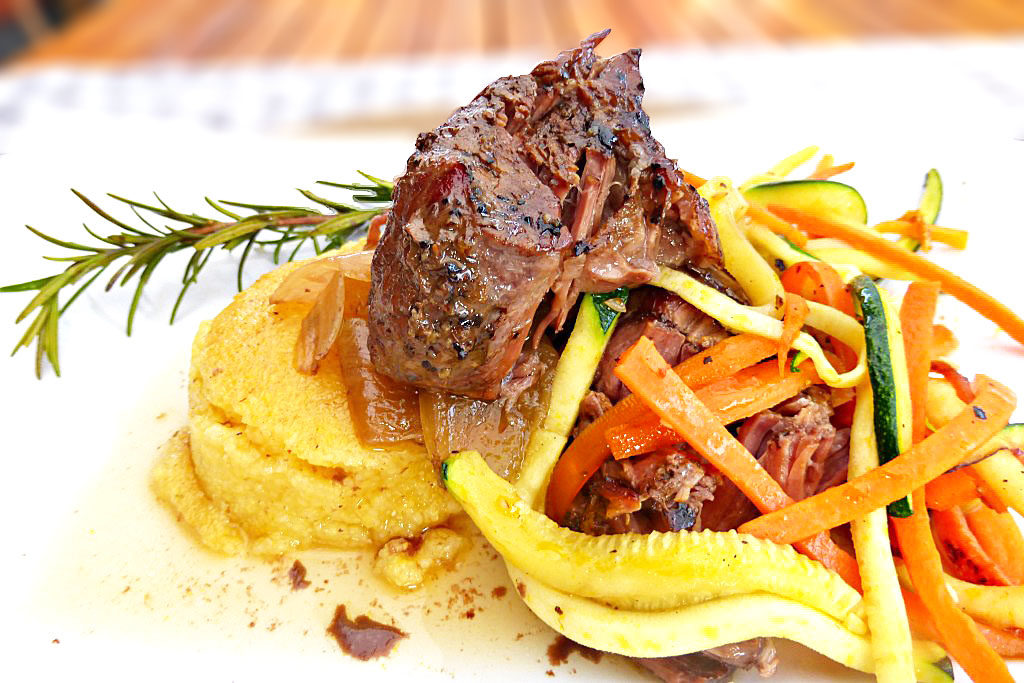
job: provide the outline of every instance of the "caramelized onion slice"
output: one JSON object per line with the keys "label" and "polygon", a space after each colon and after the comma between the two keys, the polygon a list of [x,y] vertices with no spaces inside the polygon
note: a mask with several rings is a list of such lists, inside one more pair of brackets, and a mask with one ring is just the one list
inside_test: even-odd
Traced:
{"label": "caramelized onion slice", "polygon": [[296,269],[287,276],[270,297],[270,304],[291,303],[313,303],[328,284],[335,273],[341,273],[345,278],[370,282],[370,270],[373,253],[372,249],[347,254],[331,256],[314,260]]}
{"label": "caramelized onion slice", "polygon": [[345,308],[345,288],[340,271],[335,271],[326,284],[319,292],[312,306],[302,321],[299,335],[294,348],[294,365],[298,371],[304,374],[315,374],[321,361],[327,354],[337,338],[343,321]]}
{"label": "caramelized onion slice", "polygon": [[369,446],[385,445],[407,440],[423,441],[416,389],[409,386],[401,384],[375,371],[368,350],[368,326],[365,320],[353,318],[344,320],[338,342],[338,346],[342,375],[347,390],[349,410],[358,438],[362,444]]}
{"label": "caramelized onion slice", "polygon": [[[536,352],[523,351],[537,354],[537,365],[533,370],[533,380],[523,389],[523,377],[516,371],[531,364],[522,357],[504,384],[501,397],[492,401],[473,399],[440,392],[421,391],[418,399],[425,446],[434,462],[438,464],[455,452],[466,450],[479,451],[493,471],[506,479],[517,474],[521,466],[530,435],[539,425],[547,411],[558,354],[546,338],[541,341]],[[523,349],[531,349],[529,342]]]}

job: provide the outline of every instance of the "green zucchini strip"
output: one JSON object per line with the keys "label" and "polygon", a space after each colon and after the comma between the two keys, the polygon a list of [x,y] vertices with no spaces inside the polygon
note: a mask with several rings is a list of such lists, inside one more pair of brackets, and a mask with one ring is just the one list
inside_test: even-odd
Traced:
{"label": "green zucchini strip", "polygon": [[707,181],[698,191],[708,201],[711,216],[716,225],[726,270],[736,279],[754,305],[776,308],[785,294],[777,273],[757,252],[740,229],[738,222],[745,213],[747,204],[744,198],[733,186],[730,180],[724,177],[716,177]]}
{"label": "green zucchini strip", "polygon": [[[876,672],[871,644],[865,636],[853,633],[836,620],[819,611],[795,601],[763,593],[756,593],[719,598],[698,604],[655,612],[620,609],[556,590],[510,566],[509,573],[527,605],[549,626],[574,641],[595,649],[633,657],[664,657],[690,653],[754,637],[779,637],[797,642],[845,666],[867,673]],[[935,664],[945,657],[944,651],[931,642],[913,641],[914,681],[949,683],[952,679]]]}
{"label": "green zucchini strip", "polygon": [[[876,676],[881,682],[914,681],[914,664],[911,647],[912,639],[891,549],[887,517],[884,510],[880,508],[852,521],[851,529],[862,582],[866,614],[869,627]],[[870,381],[865,380],[857,387],[857,398],[850,438],[849,477],[858,477],[879,466],[879,458],[876,448],[873,421],[874,411]]]}
{"label": "green zucchini strip", "polygon": [[[900,325],[887,292],[880,290],[868,276],[860,276],[851,281],[851,288],[863,315],[868,372],[874,400],[874,431],[880,463],[885,464],[910,448],[912,439],[910,420],[911,410],[908,379]],[[913,513],[909,496],[887,505],[888,514],[903,518]]]}
{"label": "green zucchini strip", "polygon": [[724,596],[760,591],[794,599],[847,624],[852,614],[860,624],[861,596],[833,572],[791,548],[733,532],[684,532],[591,536],[563,528],[525,503],[511,485],[493,472],[476,452],[462,452],[445,461],[441,476],[449,490],[492,545],[511,564],[551,587],[577,596],[594,598],[628,609],[664,609]]}
{"label": "green zucchini strip", "polygon": [[[729,329],[735,332],[754,334],[772,339],[779,339],[783,330],[783,323],[758,309],[740,304],[718,291],[681,272],[662,267],[659,276],[651,283],[673,292]],[[819,376],[829,387],[844,388],[856,386],[864,376],[866,371],[863,337],[860,342],[850,344],[860,355],[860,360],[853,370],[840,374],[829,362],[816,340],[805,332],[800,332],[793,344],[793,348],[807,354],[811,359]]]}
{"label": "green zucchini strip", "polygon": [[567,442],[569,434],[577,418],[580,404],[591,386],[595,372],[604,352],[605,347],[614,330],[618,317],[602,319],[593,295],[587,294],[583,298],[574,326],[555,370],[548,411],[543,422],[531,435],[516,485],[522,497],[533,505],[538,505],[552,470]]}

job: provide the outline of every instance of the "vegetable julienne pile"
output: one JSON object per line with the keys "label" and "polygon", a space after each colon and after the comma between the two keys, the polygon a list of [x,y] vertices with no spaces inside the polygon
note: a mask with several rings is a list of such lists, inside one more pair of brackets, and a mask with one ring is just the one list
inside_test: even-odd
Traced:
{"label": "vegetable julienne pile", "polygon": [[[621,356],[614,374],[633,392],[570,441],[571,430],[617,316],[587,294],[555,373],[550,409],[530,440],[520,478],[512,485],[494,474],[476,452],[462,452],[445,461],[441,473],[449,489],[504,558],[524,600],[549,626],[592,648],[638,657],[665,657],[759,636],[784,636],[886,681],[951,680],[941,662],[944,648],[975,681],[1012,681],[1003,658],[1024,658],[1024,538],[1007,508],[1024,513],[1024,426],[1008,425],[1016,396],[995,380],[982,376],[970,383],[942,358],[957,347],[952,332],[934,321],[939,292],[954,295],[1024,344],[1024,323],[1003,304],[919,255],[935,241],[964,249],[966,232],[936,226],[942,191],[938,172],[928,172],[920,208],[870,227],[863,200],[853,187],[827,179],[850,168],[824,157],[808,180],[784,179],[818,152],[810,147],[736,188],[725,178],[687,177],[708,201],[720,235],[727,270],[740,282],[752,305],[743,305],[686,274],[664,268],[653,284],[673,292],[736,334],[671,368],[645,336]],[[735,530],[589,536],[559,526],[573,499],[608,458],[628,458],[684,441],[741,490],[762,514]],[[838,419],[852,427],[848,482],[795,502],[726,427],[792,397],[813,384],[827,386]],[[873,280],[880,277],[912,281],[901,303]],[[849,522],[854,552],[838,545],[829,532]]]}

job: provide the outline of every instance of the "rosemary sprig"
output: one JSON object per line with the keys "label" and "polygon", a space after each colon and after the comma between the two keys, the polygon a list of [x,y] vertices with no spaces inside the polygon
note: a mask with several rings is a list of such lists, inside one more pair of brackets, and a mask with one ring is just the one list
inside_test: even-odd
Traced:
{"label": "rosemary sprig", "polygon": [[[119,265],[104,287],[107,291],[135,279],[135,289],[128,312],[126,333],[130,336],[143,289],[160,263],[167,255],[187,249],[194,250],[183,272],[181,289],[170,311],[171,325],[186,293],[195,282],[217,246],[229,252],[242,247],[237,267],[237,287],[241,291],[245,263],[254,247],[272,249],[273,263],[293,260],[302,246],[309,242],[317,253],[340,246],[358,229],[391,206],[392,183],[361,172],[366,182],[345,184],[322,181],[317,183],[347,190],[352,194],[355,205],[324,198],[304,189],[298,191],[320,208],[242,203],[205,198],[206,203],[221,216],[209,217],[173,209],[155,194],[157,206],[110,194],[109,198],[128,206],[145,227],[137,227],[118,219],[76,189],[71,191],[99,216],[120,230],[104,236],[84,225],[84,230],[99,244],[86,244],[58,239],[27,225],[28,230],[47,242],[71,251],[69,255],[43,257],[48,260],[68,264],[61,272],[41,279],[0,287],[0,293],[36,292],[15,320],[18,324],[35,314],[11,354],[36,342],[36,376],[41,377],[45,358],[59,377],[58,328],[60,318],[71,304],[116,261]],[[61,304],[60,300],[74,285],[79,285]]]}

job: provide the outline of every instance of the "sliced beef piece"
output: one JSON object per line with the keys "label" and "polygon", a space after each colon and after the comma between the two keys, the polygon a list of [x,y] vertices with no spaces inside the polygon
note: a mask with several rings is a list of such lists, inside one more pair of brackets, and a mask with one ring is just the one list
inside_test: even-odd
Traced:
{"label": "sliced beef piece", "polygon": [[732,282],[722,269],[718,237],[704,201],[685,181],[652,135],[643,108],[638,49],[600,60],[593,50],[608,32],[601,32],[525,75],[498,79],[436,129],[419,137],[405,173],[395,183],[394,204],[373,260],[369,314],[371,355],[377,370],[397,380],[421,387],[487,399],[497,397],[519,354],[539,306],[551,291],[551,302],[537,328],[561,326],[580,291],[609,291],[623,285],[636,286],[652,279],[660,263],[710,274],[715,281]]}
{"label": "sliced beef piece", "polygon": [[648,336],[669,364],[674,365],[724,339],[730,334],[716,321],[671,292],[655,287],[641,287],[630,293],[626,311],[609,340],[595,377],[594,388],[608,396],[614,404],[630,393],[614,374],[614,369],[621,355],[642,336]]}
{"label": "sliced beef piece", "polygon": [[734,668],[702,653],[692,654],[661,658],[635,658],[636,662],[666,683],[718,683],[732,680]]}
{"label": "sliced beef piece", "polygon": [[[794,398],[749,418],[738,428],[737,437],[765,469],[794,500],[800,500],[845,480],[849,454],[849,429],[835,429],[830,420],[832,413],[826,392],[815,386]],[[724,481],[716,491],[715,500],[704,507],[702,518],[705,528],[723,531],[732,529],[757,516],[758,512],[751,502],[730,481]]]}
{"label": "sliced beef piece", "polygon": [[636,659],[635,661],[667,683],[708,683],[731,680],[733,673],[738,669],[748,669],[755,668],[762,677],[771,676],[777,668],[778,658],[772,640],[767,638],[755,638],[749,640],[722,646],[691,654],[662,658]]}
{"label": "sliced beef piece", "polygon": [[566,516],[566,525],[570,528],[592,535],[632,532],[672,531],[699,529],[701,508],[705,502],[713,497],[716,484],[715,478],[706,474],[696,455],[677,448],[667,448],[648,455],[619,461],[608,460],[577,496]]}
{"label": "sliced beef piece", "polygon": [[612,404],[608,397],[603,393],[599,391],[589,391],[580,404],[579,415],[572,436],[576,437],[606,412],[612,408]]}

